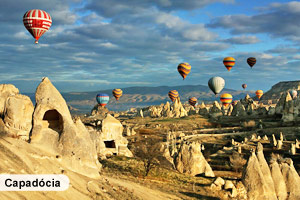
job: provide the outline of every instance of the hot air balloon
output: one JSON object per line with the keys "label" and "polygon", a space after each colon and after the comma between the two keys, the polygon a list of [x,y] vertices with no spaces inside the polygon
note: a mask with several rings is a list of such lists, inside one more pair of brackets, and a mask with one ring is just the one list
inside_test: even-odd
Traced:
{"label": "hot air balloon", "polygon": [[247,84],[242,84],[242,88],[245,90],[247,88]]}
{"label": "hot air balloon", "polygon": [[168,95],[172,102],[177,98],[178,98],[179,94],[176,90],[173,90],[169,91]]}
{"label": "hot air balloon", "polygon": [[100,103],[101,107],[105,107],[109,101],[109,95],[103,93],[99,93],[98,95],[97,93],[96,99],[99,105]]}
{"label": "hot air balloon", "polygon": [[232,99],[233,98],[231,94],[227,93],[225,93],[221,95],[220,98],[221,101],[224,106],[227,107],[230,103],[231,105]]}
{"label": "hot air balloon", "polygon": [[289,91],[291,96],[293,99],[297,98],[297,91],[295,90],[291,90]]}
{"label": "hot air balloon", "polygon": [[190,72],[191,70],[191,65],[188,63],[180,63],[178,66],[178,71],[183,78],[183,81]]}
{"label": "hot air balloon", "polygon": [[23,17],[23,23],[26,28],[35,39],[35,43],[37,44],[39,39],[50,27],[52,23],[52,20],[50,15],[46,12],[42,10],[37,9],[33,9],[26,12]]}
{"label": "hot air balloon", "polygon": [[224,57],[223,63],[229,72],[231,69],[235,64],[235,59],[232,57],[226,57],[225,59]]}
{"label": "hot air balloon", "polygon": [[256,96],[257,96],[259,100],[263,94],[263,91],[261,90],[257,90],[256,92]]}
{"label": "hot air balloon", "polygon": [[249,57],[247,60],[248,65],[252,68],[256,63],[256,58],[252,57]]}
{"label": "hot air balloon", "polygon": [[113,96],[116,98],[117,102],[121,96],[122,96],[123,92],[121,89],[114,89],[112,92]]}
{"label": "hot air balloon", "polygon": [[189,99],[189,104],[194,107],[195,107],[195,106],[197,103],[197,98],[196,97],[192,97],[190,98]]}
{"label": "hot air balloon", "polygon": [[227,107],[230,103],[231,105],[232,99],[233,98],[231,94],[227,93],[225,93],[220,96],[220,100],[225,107]]}
{"label": "hot air balloon", "polygon": [[211,77],[213,78],[209,79],[208,84],[209,88],[212,90],[215,95],[219,94],[225,86],[225,80],[221,77]]}

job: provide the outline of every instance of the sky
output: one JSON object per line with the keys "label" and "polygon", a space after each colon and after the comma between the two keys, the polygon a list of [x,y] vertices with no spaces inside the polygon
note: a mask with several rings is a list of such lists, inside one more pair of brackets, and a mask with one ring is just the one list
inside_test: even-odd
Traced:
{"label": "sky", "polygon": [[[295,1],[225,0],[112,0],[0,0],[0,84],[13,84],[23,93],[34,92],[43,77],[47,76],[61,92],[82,91],[97,91],[113,88],[122,88],[134,86],[146,86],[207,85],[208,80],[214,76],[220,76],[224,78],[226,88],[241,90],[243,82],[248,85],[247,90],[268,90],[279,81],[300,80],[300,2]],[[22,21],[24,13],[31,9],[43,9],[52,16],[52,26],[40,39],[38,45],[34,44],[34,39],[25,28]],[[188,62],[192,67],[191,72],[184,81],[177,71],[177,65],[182,62]],[[236,64],[229,73],[223,64],[223,59],[228,56],[236,58]],[[248,57],[256,57],[257,62],[251,69],[246,61]]]}

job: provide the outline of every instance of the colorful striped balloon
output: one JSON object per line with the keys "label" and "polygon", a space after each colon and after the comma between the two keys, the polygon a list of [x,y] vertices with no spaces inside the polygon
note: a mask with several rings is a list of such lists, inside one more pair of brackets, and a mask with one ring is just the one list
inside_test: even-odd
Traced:
{"label": "colorful striped balloon", "polygon": [[231,69],[235,64],[235,59],[232,57],[226,57],[225,59],[224,57],[223,63],[229,72]]}
{"label": "colorful striped balloon", "polygon": [[30,10],[25,13],[23,17],[23,23],[26,28],[35,39],[35,43],[37,44],[40,37],[49,29],[52,24],[52,20],[50,15],[46,12],[42,10],[36,9],[32,10]]}
{"label": "colorful striped balloon", "polygon": [[256,92],[256,96],[258,97],[259,100],[262,96],[263,94],[263,91],[261,90],[257,90]]}
{"label": "colorful striped balloon", "polygon": [[252,57],[249,57],[247,60],[248,65],[252,68],[256,63],[256,58]]}
{"label": "colorful striped balloon", "polygon": [[101,107],[105,107],[109,101],[109,95],[103,93],[99,93],[98,95],[97,93],[96,99],[99,105],[100,103]]}
{"label": "colorful striped balloon", "polygon": [[242,84],[242,88],[245,90],[247,88],[247,84]]}
{"label": "colorful striped balloon", "polygon": [[231,105],[232,99],[233,98],[231,94],[227,93],[225,93],[220,96],[220,100],[225,107],[227,107],[230,103]]}
{"label": "colorful striped balloon", "polygon": [[178,66],[178,71],[183,78],[183,81],[190,72],[191,70],[191,65],[188,63],[180,63]]}
{"label": "colorful striped balloon", "polygon": [[172,102],[177,98],[178,98],[179,94],[178,91],[174,90],[170,90],[172,91],[169,91],[168,95]]}
{"label": "colorful striped balloon", "polygon": [[114,89],[112,92],[113,96],[116,98],[117,102],[121,96],[122,96],[123,92],[121,89]]}
{"label": "colorful striped balloon", "polygon": [[193,97],[189,98],[189,104],[193,106],[194,108],[197,103],[197,98],[196,97]]}

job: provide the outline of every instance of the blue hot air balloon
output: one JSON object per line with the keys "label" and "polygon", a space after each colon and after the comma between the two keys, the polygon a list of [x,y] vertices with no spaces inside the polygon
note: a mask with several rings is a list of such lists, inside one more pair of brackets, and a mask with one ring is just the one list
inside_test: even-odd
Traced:
{"label": "blue hot air balloon", "polygon": [[109,101],[109,95],[108,94],[100,93],[98,95],[97,93],[96,99],[98,103],[99,104],[103,107],[107,106],[106,105]]}

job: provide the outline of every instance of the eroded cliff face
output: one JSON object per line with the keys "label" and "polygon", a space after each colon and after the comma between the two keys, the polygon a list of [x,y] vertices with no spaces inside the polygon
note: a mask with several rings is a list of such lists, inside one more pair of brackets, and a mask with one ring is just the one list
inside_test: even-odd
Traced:
{"label": "eroded cliff face", "polygon": [[294,89],[292,90],[297,90],[298,94],[300,90],[300,80],[298,81],[286,81],[280,82],[274,85],[273,85],[271,89],[265,93],[264,94],[261,98],[261,100],[268,100],[275,99],[279,99],[283,93],[288,92],[288,91]]}

